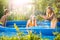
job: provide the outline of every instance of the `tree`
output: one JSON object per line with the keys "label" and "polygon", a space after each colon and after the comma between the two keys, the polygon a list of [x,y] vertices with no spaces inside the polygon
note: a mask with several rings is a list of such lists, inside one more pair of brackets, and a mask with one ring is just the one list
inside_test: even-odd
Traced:
{"label": "tree", "polygon": [[8,3],[6,2],[9,0],[0,0],[0,18],[3,16],[4,12],[4,8],[6,8]]}
{"label": "tree", "polygon": [[4,12],[3,8],[3,4],[1,0],[0,1],[0,19],[3,14],[3,10]]}

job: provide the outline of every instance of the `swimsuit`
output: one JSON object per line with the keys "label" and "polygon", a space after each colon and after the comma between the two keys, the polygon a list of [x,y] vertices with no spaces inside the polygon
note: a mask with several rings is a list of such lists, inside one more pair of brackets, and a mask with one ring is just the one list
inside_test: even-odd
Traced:
{"label": "swimsuit", "polygon": [[28,26],[35,26],[35,22],[34,20],[33,24],[31,20]]}

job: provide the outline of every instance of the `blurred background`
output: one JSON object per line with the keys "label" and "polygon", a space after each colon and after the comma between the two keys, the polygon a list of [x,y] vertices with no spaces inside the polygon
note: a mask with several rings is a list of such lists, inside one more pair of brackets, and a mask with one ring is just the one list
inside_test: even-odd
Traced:
{"label": "blurred background", "polygon": [[0,19],[4,14],[4,10],[7,9],[8,9],[10,14],[11,14],[8,18],[7,20],[28,20],[31,14],[35,14],[37,19],[38,20],[43,21],[41,20],[45,20],[38,15],[42,14],[45,15],[46,8],[47,6],[51,6],[53,9],[55,13],[58,20],[60,21],[60,0],[0,0]]}

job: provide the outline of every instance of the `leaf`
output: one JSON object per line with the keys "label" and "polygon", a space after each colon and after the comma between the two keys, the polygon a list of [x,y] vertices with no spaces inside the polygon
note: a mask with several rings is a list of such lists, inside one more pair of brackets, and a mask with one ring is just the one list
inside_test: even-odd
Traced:
{"label": "leaf", "polygon": [[59,33],[57,32],[53,32],[54,35],[57,35]]}
{"label": "leaf", "polygon": [[18,26],[14,23],[14,27],[19,33],[19,29]]}

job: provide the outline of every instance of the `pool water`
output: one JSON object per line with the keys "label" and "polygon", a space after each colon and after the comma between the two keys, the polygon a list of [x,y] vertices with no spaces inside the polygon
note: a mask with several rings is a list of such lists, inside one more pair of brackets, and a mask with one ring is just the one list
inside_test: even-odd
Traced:
{"label": "pool water", "polygon": [[[17,34],[17,32],[15,28],[14,29],[14,24],[15,22],[22,33],[23,31],[27,36],[27,29],[24,27],[26,27],[25,21],[24,23],[22,21],[21,23],[14,21],[16,22],[11,21],[13,22],[9,21],[11,22],[7,22],[6,27],[7,28],[0,28],[0,36],[6,35],[4,36],[11,36],[9,37],[14,36],[18,35]],[[51,32],[56,31],[55,29],[50,29],[50,22],[48,21],[44,21],[42,22],[37,22],[38,26],[36,27],[34,27],[30,28],[32,27],[28,28],[28,30],[33,30],[31,31],[35,32],[35,30],[38,35],[40,31],[41,33],[41,31],[46,34],[47,34],[49,35],[43,35],[43,33],[41,37],[44,38],[48,38],[50,40],[54,40],[55,36],[53,36]],[[50,36],[49,34],[50,32],[51,34]],[[22,25],[20,24],[24,24],[25,25]],[[58,31],[60,31],[59,29]],[[10,25],[9,26],[9,24],[10,24]],[[45,29],[46,29],[46,30],[45,31]]]}
{"label": "pool water", "polygon": [[[15,32],[9,32],[3,33],[5,32],[0,32],[0,37],[3,36],[12,37],[13,36],[17,36],[17,33]],[[46,36],[42,35],[41,38],[44,38],[42,39],[46,38],[50,40],[54,40],[55,36]],[[26,35],[27,35],[27,34],[26,33]]]}

